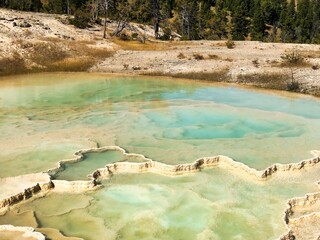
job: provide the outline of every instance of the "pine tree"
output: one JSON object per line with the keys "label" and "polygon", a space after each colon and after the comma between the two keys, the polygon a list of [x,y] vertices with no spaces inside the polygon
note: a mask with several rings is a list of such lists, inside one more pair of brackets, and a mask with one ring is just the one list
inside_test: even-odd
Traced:
{"label": "pine tree", "polygon": [[264,0],[262,3],[262,7],[264,16],[265,18],[266,24],[274,25],[278,23],[279,21],[283,6],[286,6],[287,4],[287,0]]}
{"label": "pine tree", "polygon": [[179,31],[184,38],[190,40],[194,40],[199,38],[198,29],[198,4],[197,0],[178,0],[177,3],[177,8],[179,16],[178,20],[179,30]]}
{"label": "pine tree", "polygon": [[47,11],[51,13],[55,13],[62,14],[67,13],[67,6],[65,1],[61,0],[48,0],[48,4]]}
{"label": "pine tree", "polygon": [[215,9],[215,13],[213,19],[213,24],[211,25],[214,25],[213,29],[215,34],[218,36],[218,39],[222,39],[227,37],[228,33],[228,13],[224,7],[223,6],[223,0],[217,0],[216,2]]}
{"label": "pine tree", "polygon": [[282,25],[282,29],[281,36],[282,42],[292,42],[296,40],[296,15],[295,4],[295,0],[291,0],[288,5],[287,10],[285,13],[281,13],[285,16],[282,16],[283,19],[281,19]]}
{"label": "pine tree", "polygon": [[7,4],[8,4],[8,7],[16,10],[29,11],[31,10],[31,6],[32,4],[31,0],[9,0]]}
{"label": "pine tree", "polygon": [[150,7],[151,15],[153,16],[154,30],[154,35],[157,40],[159,37],[159,32],[161,16],[161,11],[160,13],[161,7],[161,0],[151,0],[150,3]]}
{"label": "pine tree", "polygon": [[311,42],[319,44],[320,42],[320,0],[315,0],[313,3],[313,24],[311,36]]}
{"label": "pine tree", "polygon": [[212,1],[210,0],[201,0],[199,4],[198,19],[199,33],[199,37],[202,38],[206,35],[206,31],[210,20],[213,16],[213,12],[211,11]]}
{"label": "pine tree", "polygon": [[32,8],[29,10],[34,11],[38,12],[41,11],[42,7],[42,3],[41,0],[32,0],[31,7]]}
{"label": "pine tree", "polygon": [[165,18],[163,19],[168,19],[173,17],[173,11],[175,3],[175,1],[173,0],[163,0],[162,9],[161,9],[163,17]]}
{"label": "pine tree", "polygon": [[260,2],[259,0],[256,4],[255,8],[255,12],[253,16],[252,23],[251,34],[252,40],[261,41],[264,39],[266,29],[266,25],[265,23],[263,14]]}
{"label": "pine tree", "polygon": [[298,42],[303,43],[309,43],[311,40],[311,34],[313,23],[313,11],[312,6],[310,2],[310,0],[301,0],[298,2],[297,13],[297,22],[298,30],[297,32]]}
{"label": "pine tree", "polygon": [[224,0],[217,0],[215,4],[213,9],[211,11],[210,17],[211,18],[206,21],[206,29],[204,34],[204,38],[207,39],[214,40],[226,38],[228,33],[228,29],[227,25],[228,21],[228,13],[224,7]]}
{"label": "pine tree", "polygon": [[0,0],[0,7],[6,7],[6,0]]}
{"label": "pine tree", "polygon": [[249,30],[249,21],[247,18],[247,13],[245,10],[244,4],[242,1],[235,10],[234,10],[232,18],[232,36],[234,40],[243,40],[247,37]]}

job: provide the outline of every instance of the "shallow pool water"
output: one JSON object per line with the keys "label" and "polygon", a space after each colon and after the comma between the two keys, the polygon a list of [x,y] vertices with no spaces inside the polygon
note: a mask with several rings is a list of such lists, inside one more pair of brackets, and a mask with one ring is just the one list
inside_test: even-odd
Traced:
{"label": "shallow pool water", "polygon": [[227,169],[215,168],[186,176],[168,177],[152,174],[134,174],[116,175],[110,179],[103,181],[103,188],[97,191],[84,194],[64,194],[52,193],[48,196],[19,206],[19,214],[10,214],[0,217],[0,224],[28,225],[31,221],[29,216],[33,211],[39,226],[46,228],[57,228],[67,236],[80,237],[86,239],[205,239],[275,239],[286,231],[285,225],[282,219],[288,198],[314,191],[315,187],[309,184],[319,178],[319,168],[301,172],[290,173],[290,176],[278,175],[268,181],[253,181],[241,175],[233,174]]}
{"label": "shallow pool water", "polygon": [[88,175],[92,174],[96,170],[103,167],[107,164],[116,162],[120,162],[126,160],[122,153],[115,151],[105,151],[107,152],[95,153],[90,153],[84,154],[84,159],[76,163],[70,163],[64,164],[63,170],[57,173],[54,178],[60,180],[74,181],[79,180],[89,180]]}
{"label": "shallow pool water", "polygon": [[[282,96],[275,93],[256,91],[248,89],[192,82],[152,78],[109,77],[83,74],[68,74],[62,77],[56,74],[34,75],[1,81],[0,99],[1,125],[0,137],[10,140],[19,147],[19,138],[24,137],[34,141],[29,148],[43,143],[43,139],[56,140],[95,140],[101,145],[110,144],[118,145],[129,151],[144,154],[155,160],[168,163],[187,163],[201,157],[223,154],[256,168],[264,168],[275,162],[294,162],[310,157],[309,151],[318,148],[320,134],[314,134],[320,127],[320,108],[319,100],[311,97],[295,95]],[[9,84],[10,80],[17,83]]]}
{"label": "shallow pool water", "polygon": [[[0,178],[44,171],[55,167],[59,160],[72,158],[75,151],[100,146],[118,145],[130,153],[142,154],[154,160],[169,164],[190,163],[204,156],[225,155],[256,169],[263,169],[275,163],[286,163],[297,162],[311,157],[310,150],[320,150],[320,100],[309,96],[251,89],[232,86],[171,79],[110,76],[94,74],[40,74],[5,78],[0,80]],[[29,212],[35,212],[34,218],[42,228],[56,228],[66,235],[88,239],[258,239],[273,239],[286,231],[282,218],[287,199],[316,190],[313,181],[318,180],[320,173],[318,168],[296,173],[291,176],[282,175],[265,182],[256,182],[227,169],[215,168],[186,176],[168,177],[152,174],[136,174],[116,175],[102,183],[104,188],[92,193],[80,194],[55,194],[21,205],[17,214],[11,213],[0,218],[0,223],[32,225]],[[85,159],[77,163],[63,165],[65,170],[58,173],[54,178],[68,181],[87,180],[87,175],[109,163],[120,161],[140,161],[126,157],[119,151],[108,151],[101,153],[87,153]]]}

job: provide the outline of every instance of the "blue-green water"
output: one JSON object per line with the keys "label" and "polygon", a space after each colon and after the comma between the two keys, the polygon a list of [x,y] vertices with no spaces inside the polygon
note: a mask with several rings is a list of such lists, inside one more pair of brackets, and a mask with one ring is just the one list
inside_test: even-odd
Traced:
{"label": "blue-green water", "polygon": [[[48,196],[19,206],[19,214],[0,217],[0,224],[28,225],[34,221],[30,214],[35,211],[36,220],[41,227],[58,229],[66,235],[90,240],[97,239],[219,239],[275,239],[286,231],[283,219],[287,199],[310,192],[315,191],[315,187],[311,183],[319,178],[319,168],[300,173],[295,171],[289,175],[277,176],[267,182],[256,182],[223,169],[215,168],[187,176],[171,177],[166,177],[153,174],[136,174],[116,175],[109,180],[103,182],[103,189],[85,194],[65,194],[52,193]],[[28,215],[20,215],[23,213],[31,213]]]}
{"label": "blue-green water", "polygon": [[[203,156],[226,155],[257,169],[262,169],[276,162],[284,163],[295,162],[311,157],[310,150],[320,150],[320,100],[309,96],[277,92],[266,91],[171,79],[131,77],[116,77],[92,74],[41,74],[4,78],[0,82],[0,178],[42,171],[55,167],[59,160],[70,158],[75,151],[98,146],[119,145],[129,152],[142,154],[157,161],[169,164],[189,163]],[[104,188],[96,192],[83,194],[51,194],[44,198],[21,205],[18,210],[21,215],[10,214],[0,217],[0,224],[32,225],[59,230],[66,235],[92,239],[273,239],[286,231],[282,218],[287,199],[316,190],[313,184],[320,177],[319,168],[276,177],[267,182],[255,182],[226,169],[215,168],[184,177],[166,177],[153,174],[131,175],[117,175],[103,182]],[[85,160],[78,163],[65,165],[65,171],[60,172],[55,178],[66,180],[87,180],[87,175],[111,162],[136,160],[124,157],[120,152],[109,151],[102,153],[90,153]]]}
{"label": "blue-green water", "polygon": [[114,151],[105,151],[107,152],[97,153],[91,153],[85,154],[85,158],[75,164],[76,163],[65,164],[64,166],[64,170],[60,172],[54,177],[55,179],[72,181],[81,180],[89,180],[88,175],[93,173],[96,169],[102,168],[107,164],[117,162],[124,161],[125,157],[120,152]]}
{"label": "blue-green water", "polygon": [[[13,149],[12,145],[30,147],[31,152],[36,152],[34,146],[48,142],[65,140],[77,145],[91,145],[87,140],[92,140],[104,145],[118,145],[131,152],[140,153],[159,161],[167,163],[182,163],[191,162],[203,156],[226,155],[253,167],[262,169],[276,162],[286,163],[299,161],[310,157],[310,150],[319,148],[320,134],[315,134],[320,128],[320,100],[312,97],[293,94],[280,95],[280,92],[257,91],[249,89],[194,82],[152,78],[118,77],[114,78],[101,75],[73,74],[49,74],[24,76],[1,80],[0,99],[0,137],[3,141],[2,148],[5,149],[7,138],[13,143],[8,147]],[[7,154],[3,150],[1,154]],[[41,170],[47,170],[45,166]]]}

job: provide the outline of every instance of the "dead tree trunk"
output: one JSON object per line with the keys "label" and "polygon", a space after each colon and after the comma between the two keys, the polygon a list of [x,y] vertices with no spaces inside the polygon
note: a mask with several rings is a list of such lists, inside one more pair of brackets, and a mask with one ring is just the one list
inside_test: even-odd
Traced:
{"label": "dead tree trunk", "polygon": [[122,31],[127,27],[128,23],[127,18],[123,19],[119,19],[117,23],[117,26],[113,33],[113,36],[119,36]]}
{"label": "dead tree trunk", "polygon": [[103,35],[104,40],[106,37],[107,19],[107,13],[109,6],[109,0],[104,0],[103,4],[104,14],[104,22]]}
{"label": "dead tree trunk", "polygon": [[156,17],[155,20],[154,24],[155,38],[158,39],[159,37],[159,23],[160,21],[158,17]]}
{"label": "dead tree trunk", "polygon": [[70,3],[69,0],[67,0],[67,15],[70,15],[71,13],[70,7]]}
{"label": "dead tree trunk", "polygon": [[91,3],[91,11],[92,19],[95,23],[98,20],[99,16],[99,4],[97,0],[92,0]]}
{"label": "dead tree trunk", "polygon": [[159,37],[159,27],[161,14],[160,11],[160,4],[159,0],[153,0],[152,3],[152,12],[154,19],[154,28],[155,38],[158,39]]}

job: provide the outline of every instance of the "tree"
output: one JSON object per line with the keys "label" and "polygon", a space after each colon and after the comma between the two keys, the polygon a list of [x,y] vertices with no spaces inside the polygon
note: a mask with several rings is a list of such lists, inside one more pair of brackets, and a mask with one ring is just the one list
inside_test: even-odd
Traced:
{"label": "tree", "polygon": [[162,0],[163,2],[162,7],[161,11],[162,9],[162,14],[164,19],[168,19],[173,17],[173,11],[175,4],[175,0]]}
{"label": "tree", "polygon": [[228,33],[228,14],[227,10],[223,7],[224,5],[224,1],[222,0],[217,0],[215,4],[213,12],[211,14],[211,18],[207,20],[206,21],[206,26],[207,28],[205,33],[204,36],[206,39],[222,39],[227,37]]}
{"label": "tree", "polygon": [[298,29],[297,34],[298,40],[301,44],[302,43],[310,42],[313,23],[313,11],[312,6],[310,2],[310,0],[301,0],[298,2],[297,11],[297,25]]}
{"label": "tree", "polygon": [[282,10],[283,7],[287,5],[287,0],[262,0],[262,4],[261,5],[265,19],[267,25],[268,24],[273,25],[279,22],[280,17]]}
{"label": "tree", "polygon": [[102,10],[101,4],[102,0],[90,0],[90,2],[88,4],[91,17],[91,19],[93,22],[100,23],[99,17],[100,11],[101,8]]}
{"label": "tree", "polygon": [[287,0],[262,0],[262,4],[261,5],[263,10],[263,14],[265,19],[265,23],[270,27],[271,32],[269,40],[273,42],[276,41],[277,31],[280,26],[280,17],[282,10],[287,4]]}
{"label": "tree", "polygon": [[131,9],[131,5],[125,0],[121,1],[115,0],[113,0],[113,4],[111,4],[111,7],[113,7],[112,12],[113,12],[113,16],[117,22],[117,26],[113,33],[113,36],[119,36],[126,27],[127,27],[130,15]]}
{"label": "tree", "polygon": [[151,11],[154,21],[154,35],[157,40],[159,37],[159,27],[161,16],[160,12],[161,8],[161,4],[160,0],[151,0]]}
{"label": "tree", "polygon": [[7,3],[8,7],[16,10],[29,11],[31,10],[32,1],[30,0],[9,0]]}
{"label": "tree", "polygon": [[152,2],[149,0],[133,0],[131,4],[130,20],[141,23],[151,23],[152,19],[151,8]]}
{"label": "tree", "polygon": [[51,13],[53,13],[62,14],[67,13],[67,6],[65,1],[61,0],[48,0],[47,11]]}
{"label": "tree", "polygon": [[186,39],[191,40],[197,39],[199,38],[198,33],[198,21],[197,17],[198,13],[198,2],[195,0],[178,0],[177,3],[177,8],[179,15],[178,23],[180,32]]}
{"label": "tree", "polygon": [[204,38],[206,34],[208,26],[210,21],[213,17],[213,13],[211,9],[211,7],[213,4],[212,0],[200,0],[199,2],[198,18],[198,26],[199,36],[200,38]]}
{"label": "tree", "polygon": [[296,40],[296,12],[295,8],[296,8],[295,4],[295,0],[291,0],[289,3],[288,7],[286,8],[286,12],[284,9],[281,15],[281,25],[282,29],[281,36],[282,42],[292,42]]}
{"label": "tree", "polygon": [[249,30],[249,21],[247,17],[247,13],[245,10],[244,4],[242,1],[241,4],[234,10],[232,18],[232,36],[234,40],[243,40],[247,37]]}
{"label": "tree", "polygon": [[79,9],[75,11],[74,18],[71,22],[74,25],[78,28],[84,29],[84,28],[88,27],[88,23],[90,22],[90,16],[88,11],[85,11],[85,9]]}
{"label": "tree", "polygon": [[6,0],[0,0],[0,7],[6,7],[7,3],[6,5]]}
{"label": "tree", "polygon": [[103,11],[104,22],[103,25],[104,26],[103,29],[103,36],[104,40],[106,37],[107,21],[107,14],[109,9],[110,1],[108,0],[101,0],[100,6],[101,4]]}
{"label": "tree", "polygon": [[313,25],[311,35],[311,42],[319,44],[320,42],[320,0],[315,0],[313,3]]}
{"label": "tree", "polygon": [[38,12],[42,10],[42,2],[39,0],[32,0],[31,3],[31,9],[29,10]]}
{"label": "tree", "polygon": [[255,8],[255,12],[252,19],[252,23],[251,34],[252,40],[261,41],[264,39],[266,29],[266,25],[265,23],[263,14],[260,2],[259,0]]}

